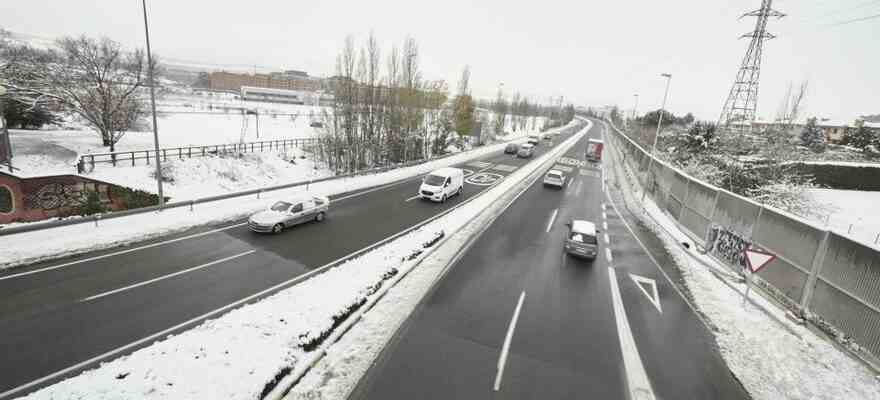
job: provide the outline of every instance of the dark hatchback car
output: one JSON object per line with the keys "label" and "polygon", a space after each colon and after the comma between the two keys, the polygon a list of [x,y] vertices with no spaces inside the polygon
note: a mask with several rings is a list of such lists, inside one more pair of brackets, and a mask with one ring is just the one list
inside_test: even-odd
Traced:
{"label": "dark hatchback car", "polygon": [[511,143],[506,146],[504,150],[505,154],[516,154],[519,150],[519,145],[515,143]]}

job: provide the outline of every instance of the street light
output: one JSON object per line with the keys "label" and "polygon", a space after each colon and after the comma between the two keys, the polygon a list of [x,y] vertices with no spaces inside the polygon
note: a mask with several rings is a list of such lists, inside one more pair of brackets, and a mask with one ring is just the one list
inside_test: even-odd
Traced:
{"label": "street light", "polygon": [[639,96],[638,94],[634,94],[635,102],[632,115],[632,118],[634,121],[637,115],[637,111]]}
{"label": "street light", "polygon": [[153,67],[151,56],[151,51],[148,26],[146,0],[142,0],[146,45],[148,64],[148,75],[150,92],[152,116],[154,139],[154,145],[156,165],[156,174],[160,211],[163,207],[165,202],[163,192],[161,163],[158,136],[154,86]]}
{"label": "street light", "polygon": [[[666,78],[666,86],[663,100],[661,108],[659,113],[658,120],[657,128],[655,134],[652,147],[651,155],[647,171],[647,175],[650,176],[652,167],[653,161],[656,156],[655,154],[664,112],[669,90],[672,75],[668,73],[662,73],[661,76]],[[646,195],[647,189],[643,188],[642,202],[644,202]],[[647,185],[647,179],[646,182]]]}
{"label": "street light", "polygon": [[[12,158],[11,141],[6,124],[6,120],[4,114],[4,106],[5,100],[0,98],[0,122],[2,122],[2,126],[0,126],[0,134],[2,134],[2,138],[5,142],[3,147],[5,148],[6,152],[5,156],[8,167],[10,173],[14,172],[12,162]],[[0,97],[5,96],[7,92],[6,88],[4,86],[0,86]]]}

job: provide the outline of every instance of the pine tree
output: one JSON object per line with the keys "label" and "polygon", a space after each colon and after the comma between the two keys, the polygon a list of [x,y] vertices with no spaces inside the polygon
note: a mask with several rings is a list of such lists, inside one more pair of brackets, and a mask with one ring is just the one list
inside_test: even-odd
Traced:
{"label": "pine tree", "polygon": [[869,146],[873,145],[877,146],[880,141],[880,137],[862,124],[859,124],[855,129],[847,130],[846,134],[844,138],[844,143],[848,145],[864,151],[868,150]]}
{"label": "pine tree", "polygon": [[808,119],[808,120],[800,135],[800,138],[803,145],[815,151],[824,151],[826,143],[825,138],[821,130],[817,125],[816,117]]}

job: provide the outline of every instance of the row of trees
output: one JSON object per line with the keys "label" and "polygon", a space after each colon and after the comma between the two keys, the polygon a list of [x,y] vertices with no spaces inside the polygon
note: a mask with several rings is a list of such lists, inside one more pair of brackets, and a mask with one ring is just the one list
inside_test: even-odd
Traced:
{"label": "row of trees", "polygon": [[425,79],[421,71],[419,46],[413,38],[406,38],[401,46],[394,45],[384,56],[375,34],[371,33],[359,47],[352,36],[347,37],[337,57],[334,76],[329,78],[334,97],[333,104],[323,111],[324,130],[320,146],[317,150],[318,158],[338,173],[342,173],[440,155],[451,141],[459,141],[461,136],[471,135],[480,124],[485,131],[490,123],[494,134],[504,132],[508,115],[512,115],[512,130],[525,129],[527,119],[532,116],[533,124],[541,109],[528,99],[516,94],[509,102],[500,95],[490,107],[496,117],[491,121],[477,112],[477,104],[470,91],[470,68],[464,67],[455,92],[451,97],[446,81]]}

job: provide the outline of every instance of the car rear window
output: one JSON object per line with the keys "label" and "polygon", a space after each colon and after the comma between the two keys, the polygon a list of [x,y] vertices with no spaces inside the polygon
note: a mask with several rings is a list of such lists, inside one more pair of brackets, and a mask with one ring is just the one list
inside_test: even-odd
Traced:
{"label": "car rear window", "polygon": [[546,175],[549,177],[556,178],[561,178],[561,174],[557,172],[550,172]]}
{"label": "car rear window", "polygon": [[570,240],[582,243],[594,245],[597,244],[597,239],[595,236],[585,235],[581,233],[576,232],[572,232],[570,236]]}

